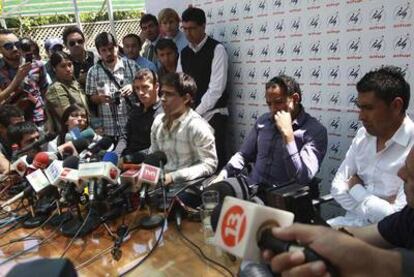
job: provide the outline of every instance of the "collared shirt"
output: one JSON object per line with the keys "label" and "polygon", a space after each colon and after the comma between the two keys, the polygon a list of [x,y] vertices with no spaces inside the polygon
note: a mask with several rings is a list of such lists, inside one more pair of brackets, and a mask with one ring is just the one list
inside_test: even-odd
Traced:
{"label": "collared shirt", "polygon": [[[158,42],[160,38],[160,36],[158,36],[154,41],[146,40],[145,41],[142,47],[141,53],[140,57],[141,56],[145,58],[154,63],[157,67],[158,69],[159,64],[156,53],[155,48],[155,47]],[[152,51],[151,49],[152,47]]]}
{"label": "collared shirt", "polygon": [[[31,112],[31,118],[33,122],[37,123],[41,123],[46,120],[45,107],[44,96],[49,85],[47,78],[47,73],[44,64],[40,61],[33,61],[31,69],[28,74],[15,92],[18,100],[22,97],[27,97],[27,94],[30,94],[34,99],[34,107],[32,111],[24,111],[27,112]],[[0,58],[0,89],[3,90],[7,88],[10,84],[14,78],[17,72],[17,69],[12,68],[7,64],[3,58]]]}
{"label": "collared shirt", "polygon": [[[406,200],[403,188],[403,182],[397,175],[398,170],[404,165],[407,156],[414,143],[414,124],[407,115],[402,124],[394,134],[385,144],[385,148],[377,153],[377,138],[369,134],[364,127],[360,128],[349,149],[344,160],[338,170],[332,184],[331,193],[334,198],[347,212],[345,216],[332,219],[328,221],[329,224],[334,225],[362,226],[378,222],[386,216],[402,209],[406,203]],[[349,189],[347,180],[356,173],[363,182],[363,184],[358,184]],[[390,202],[385,199],[395,196],[395,200]]]}
{"label": "collared shirt", "polygon": [[182,49],[186,47],[188,45],[188,41],[185,35],[182,31],[178,31],[175,37],[173,38],[172,38],[176,45],[178,50],[178,53],[181,53]]}
{"label": "collared shirt", "polygon": [[72,82],[64,83],[59,81],[55,81],[48,89],[46,96],[47,106],[50,113],[53,117],[51,120],[55,121],[55,131],[60,131],[60,120],[66,108],[75,103],[83,106],[89,114],[88,104],[85,94],[80,87],[79,83],[75,80],[71,81]]}
{"label": "collared shirt", "polygon": [[[114,136],[118,137],[123,136],[126,123],[127,123],[128,115],[127,105],[124,97],[120,97],[120,104],[117,105],[113,102],[98,105],[98,114],[103,119],[104,129],[104,134],[110,136]],[[88,72],[86,83],[86,94],[90,96],[93,95],[97,95],[97,84],[103,82],[109,86],[110,95],[114,101],[118,89],[105,72],[102,67],[104,64],[97,63]],[[115,66],[113,70],[106,68],[112,73],[119,84],[121,85],[131,84],[135,74],[139,70],[139,66],[134,61],[118,58]],[[135,102],[135,96],[131,95],[129,98],[131,102]]]}
{"label": "collared shirt", "polygon": [[156,116],[163,112],[161,101],[159,101],[156,103],[146,111],[144,110],[144,106],[139,104],[133,106],[129,115],[128,122],[126,126],[127,142],[127,147],[124,151],[124,154],[130,154],[135,152],[144,150],[149,148],[151,144],[150,134],[151,132],[151,127]]}
{"label": "collared shirt", "polygon": [[263,183],[276,185],[286,183],[293,180],[300,184],[307,184],[312,180],[319,169],[322,161],[326,153],[327,145],[327,132],[325,127],[319,123],[319,121],[308,114],[303,109],[292,123],[294,134],[294,141],[287,144],[284,143],[282,136],[275,125],[275,121],[270,113],[266,113],[259,118],[245,140],[239,152],[232,157],[225,168],[229,176],[233,176],[242,170],[247,163],[254,162],[253,168],[248,177],[249,184],[258,184]]}
{"label": "collared shirt", "polygon": [[151,128],[151,142],[150,153],[157,151],[163,151],[167,157],[167,163],[165,166],[165,171],[171,174],[174,183],[177,184],[213,174],[217,167],[218,162],[216,152],[215,142],[212,128],[203,118],[191,109],[173,122],[171,128],[167,130],[165,114],[161,114],[156,117]]}
{"label": "collared shirt", "polygon": [[[218,100],[222,95],[227,86],[228,68],[228,56],[226,50],[222,44],[218,44],[214,50],[214,57],[212,63],[211,70],[210,81],[208,89],[203,96],[199,105],[194,110],[201,115],[208,121],[213,117],[215,113],[219,113],[224,115],[228,115],[228,108],[221,108],[213,109],[215,105]],[[205,44],[207,40],[208,36],[206,34],[202,41],[197,45],[193,45],[190,43],[187,45],[195,52],[200,51]],[[177,72],[182,72],[181,59],[181,54],[177,64]]]}
{"label": "collared shirt", "polygon": [[157,72],[157,68],[154,63],[143,57],[139,56],[139,57],[135,59],[135,61],[139,66],[141,68],[147,68],[155,72],[155,73]]}

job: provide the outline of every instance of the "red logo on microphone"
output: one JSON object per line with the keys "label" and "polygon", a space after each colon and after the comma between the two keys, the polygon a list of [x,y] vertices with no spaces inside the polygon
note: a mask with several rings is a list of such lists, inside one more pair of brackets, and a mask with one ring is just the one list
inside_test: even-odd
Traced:
{"label": "red logo on microphone", "polygon": [[140,169],[143,171],[141,177],[141,179],[151,183],[156,183],[157,181],[158,168],[149,165],[145,165]]}
{"label": "red logo on microphone", "polygon": [[224,244],[229,247],[233,247],[237,245],[243,238],[246,230],[246,216],[242,207],[238,205],[236,205],[229,208],[226,212],[223,219],[221,229],[221,234]]}
{"label": "red logo on microphone", "polygon": [[116,179],[118,173],[116,169],[115,168],[111,168],[109,172],[109,175],[111,179]]}

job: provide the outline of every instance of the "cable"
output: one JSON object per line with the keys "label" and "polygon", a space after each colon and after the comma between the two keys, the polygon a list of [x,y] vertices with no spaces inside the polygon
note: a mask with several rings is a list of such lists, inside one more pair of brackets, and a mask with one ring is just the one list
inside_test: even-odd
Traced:
{"label": "cable", "polygon": [[1,248],[8,245],[21,241],[25,240],[30,237],[35,233],[46,225],[52,218],[57,212],[57,210],[55,210],[41,225],[25,236],[20,238],[14,239],[12,239],[8,242],[1,245],[0,244],[0,248]]}
{"label": "cable", "polygon": [[91,213],[92,209],[89,209],[88,213],[86,217],[81,225],[78,229],[74,236],[69,243],[62,253],[60,257],[62,259],[66,253],[72,245],[75,240],[78,236],[81,231],[86,223]]}
{"label": "cable", "polygon": [[166,223],[166,219],[164,217],[161,228],[160,233],[156,242],[149,252],[135,265],[131,268],[127,270],[119,275],[120,277],[125,276],[125,275],[139,267],[140,265],[144,263],[146,259],[148,259],[157,247],[158,246],[164,231],[164,227]]}
{"label": "cable", "polygon": [[[176,226],[176,229],[181,237],[190,244],[198,250],[203,259],[225,270],[229,275],[233,277],[235,275],[223,265],[216,261],[206,256],[199,246],[198,246],[184,235],[181,230],[182,229],[177,227],[179,226]],[[222,271],[217,270],[224,275]]]}

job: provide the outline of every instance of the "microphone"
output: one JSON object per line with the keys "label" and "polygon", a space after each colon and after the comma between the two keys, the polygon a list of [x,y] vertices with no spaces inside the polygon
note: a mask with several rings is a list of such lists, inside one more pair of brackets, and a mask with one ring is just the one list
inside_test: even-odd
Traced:
{"label": "microphone", "polygon": [[16,172],[18,175],[23,176],[25,175],[26,171],[29,166],[28,157],[29,156],[25,155],[19,158],[13,163],[12,164],[10,168],[10,172]]}
{"label": "microphone", "polygon": [[87,148],[80,153],[79,156],[81,160],[88,158],[102,150],[106,150],[110,148],[112,146],[113,142],[111,138],[108,137],[104,137],[98,141],[94,143],[89,144]]}
{"label": "microphone", "polygon": [[69,141],[63,144],[58,147],[58,154],[60,158],[64,160],[66,158],[70,156],[78,156],[78,153],[80,153],[89,147],[89,143],[86,139],[80,138],[80,139]]}
{"label": "microphone", "polygon": [[147,156],[147,155],[141,152],[135,152],[135,153],[124,155],[122,161],[122,170],[136,169],[140,169],[141,165],[141,164],[145,159]]}
{"label": "microphone", "polygon": [[56,137],[56,134],[51,133],[47,133],[40,139],[26,146],[15,152],[15,156],[18,156],[34,148],[37,148],[48,142],[52,140]]}
{"label": "microphone", "polygon": [[[269,249],[275,252],[280,250],[273,246],[277,244],[269,243],[269,233],[272,241],[277,239],[271,235],[270,228],[275,227],[285,227],[293,224],[294,214],[289,212],[256,204],[255,203],[228,196],[224,199],[220,214],[217,210],[211,214],[211,223],[215,234],[213,243],[229,253],[244,259],[260,262],[261,258],[260,249]],[[219,220],[216,219],[219,213]]]}
{"label": "microphone", "polygon": [[96,134],[92,128],[88,128],[80,132],[80,137],[86,139],[91,142],[97,140],[100,136]]}

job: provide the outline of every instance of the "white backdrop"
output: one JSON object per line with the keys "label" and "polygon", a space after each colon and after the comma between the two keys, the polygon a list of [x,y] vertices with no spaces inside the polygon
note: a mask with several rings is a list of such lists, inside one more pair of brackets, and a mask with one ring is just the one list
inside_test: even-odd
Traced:
{"label": "white backdrop", "polygon": [[230,145],[235,152],[259,115],[267,111],[264,98],[264,84],[270,78],[281,73],[293,76],[300,82],[303,93],[303,103],[306,109],[328,128],[329,138],[328,152],[319,175],[323,178],[322,187],[325,192],[329,190],[329,185],[359,126],[357,110],[354,103],[356,95],[355,84],[367,71],[382,65],[391,64],[400,66],[413,88],[413,39],[414,31],[412,9],[413,1],[375,1],[269,0],[253,1],[249,0],[203,1],[193,1],[194,5],[205,10],[207,15],[208,27],[207,33],[223,43],[226,47],[230,57],[230,68],[229,83],[231,94],[230,108],[231,112]]}
{"label": "white backdrop", "polygon": [[[248,0],[193,0],[192,4],[205,10],[207,17],[207,33],[224,44],[229,54],[230,60],[229,86],[231,94],[230,106],[231,120],[229,144],[232,151],[236,151],[259,115],[267,111],[264,98],[264,84],[270,78],[281,73],[293,76],[300,82],[303,92],[303,103],[308,112],[315,116],[328,128],[329,136],[328,152],[319,175],[323,178],[322,189],[326,191],[359,126],[358,115],[355,105],[356,93],[355,84],[367,71],[380,66],[390,64],[400,66],[413,88],[413,38],[414,33],[413,20],[413,1],[393,0],[263,0],[256,1]],[[167,1],[168,6],[181,9],[183,4],[174,5],[183,1]],[[409,111],[413,112],[412,104]]]}

